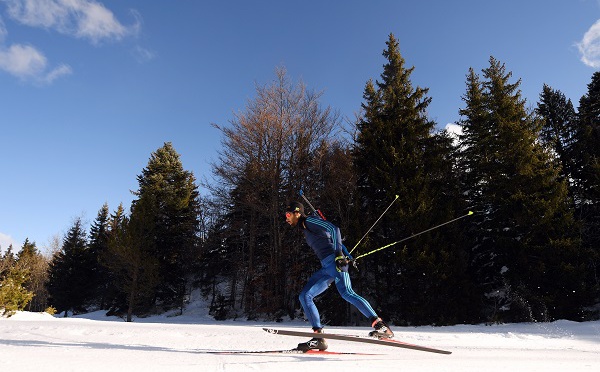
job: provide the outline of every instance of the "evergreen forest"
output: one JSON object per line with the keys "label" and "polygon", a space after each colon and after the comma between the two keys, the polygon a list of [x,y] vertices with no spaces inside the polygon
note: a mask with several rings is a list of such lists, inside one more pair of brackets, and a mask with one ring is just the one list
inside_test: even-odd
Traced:
{"label": "evergreen forest", "polygon": [[[200,182],[184,165],[172,143],[167,142],[150,155],[147,165],[137,176],[138,185],[132,205],[101,206],[89,228],[77,217],[50,257],[45,257],[29,239],[17,250],[10,246],[0,256],[0,313],[10,314],[19,309],[75,314],[98,310],[127,319],[172,311],[183,313],[193,291],[200,291],[210,305],[210,314],[216,319],[282,320],[304,318],[297,295],[320,264],[299,229],[287,226],[284,215],[286,203],[301,200],[300,192],[343,232],[344,243],[355,260],[350,269],[354,290],[369,300],[377,312],[393,325],[446,325],[476,323],[543,322],[564,319],[579,321],[600,319],[600,72],[593,73],[585,94],[575,104],[558,89],[543,85],[537,102],[527,102],[520,92],[521,79],[513,76],[505,64],[491,56],[484,69],[466,71],[458,133],[435,129],[439,124],[428,117],[428,106],[432,100],[426,87],[414,86],[410,78],[415,67],[406,66],[397,39],[391,33],[382,52],[385,61],[380,76],[365,82],[360,112],[354,120],[343,119],[335,108],[322,104],[322,93],[290,78],[284,67],[277,67],[272,82],[257,86],[254,97],[225,124],[213,124],[222,137],[218,159],[212,163],[212,182]],[[333,286],[316,300],[324,325],[366,325],[367,319],[342,299]]]}

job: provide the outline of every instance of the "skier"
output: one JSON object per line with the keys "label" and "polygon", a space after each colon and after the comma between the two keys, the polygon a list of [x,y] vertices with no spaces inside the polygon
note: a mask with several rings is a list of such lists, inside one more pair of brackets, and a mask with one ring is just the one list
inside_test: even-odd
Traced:
{"label": "skier", "polygon": [[[299,299],[305,314],[312,326],[314,333],[323,333],[323,328],[321,324],[318,310],[313,299],[325,291],[334,280],[336,287],[342,297],[357,308],[361,313],[371,321],[374,331],[369,332],[369,336],[380,338],[391,338],[395,335],[386,324],[377,314],[367,300],[355,293],[352,289],[350,277],[348,273],[348,267],[352,258],[342,243],[339,228],[331,223],[317,216],[306,216],[304,212],[304,205],[298,202],[291,202],[286,208],[286,222],[293,227],[298,226],[304,234],[307,243],[314,251],[321,263],[322,267],[310,277],[300,294]],[[313,349],[326,350],[328,346],[324,338],[313,338],[307,342],[298,344],[297,349],[305,351]]]}

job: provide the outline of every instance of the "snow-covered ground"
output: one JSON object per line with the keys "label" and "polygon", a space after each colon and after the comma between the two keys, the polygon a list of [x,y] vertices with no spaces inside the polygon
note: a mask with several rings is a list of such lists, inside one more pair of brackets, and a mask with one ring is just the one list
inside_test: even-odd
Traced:
{"label": "snow-covered ground", "polygon": [[[78,317],[58,318],[42,313],[20,312],[10,318],[0,318],[0,371],[75,371],[79,372],[98,371],[199,371],[275,371],[279,372],[312,371],[448,371],[453,372],[478,371],[562,371],[600,371],[600,321],[580,323],[565,321],[487,326],[483,325],[466,325],[447,327],[393,327],[398,340],[453,351],[450,356],[384,346],[329,340],[329,350],[335,351],[372,353],[376,355],[316,355],[246,354],[232,355],[214,354],[214,351],[290,349],[305,338],[267,334],[260,328],[264,326],[308,331],[309,327],[304,322],[265,323],[242,321],[217,322],[206,316],[198,315],[171,317],[162,316],[136,320],[130,324],[118,318],[108,318],[97,312]],[[357,327],[328,327],[330,333],[366,334],[370,329]]]}

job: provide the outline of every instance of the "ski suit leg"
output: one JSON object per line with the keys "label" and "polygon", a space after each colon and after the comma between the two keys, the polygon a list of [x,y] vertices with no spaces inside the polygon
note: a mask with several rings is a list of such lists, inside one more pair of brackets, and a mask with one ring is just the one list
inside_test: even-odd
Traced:
{"label": "ski suit leg", "polygon": [[330,275],[333,275],[335,279],[335,284],[338,291],[343,298],[357,308],[363,315],[369,319],[375,318],[378,316],[367,300],[353,291],[349,274],[347,271],[338,272],[334,263],[334,265],[326,267]]}
{"label": "ski suit leg", "polygon": [[314,302],[314,298],[325,291],[329,286],[333,282],[334,278],[330,276],[325,268],[322,268],[311,276],[301,292],[299,296],[299,299],[306,316],[314,329],[322,328],[319,312]]}

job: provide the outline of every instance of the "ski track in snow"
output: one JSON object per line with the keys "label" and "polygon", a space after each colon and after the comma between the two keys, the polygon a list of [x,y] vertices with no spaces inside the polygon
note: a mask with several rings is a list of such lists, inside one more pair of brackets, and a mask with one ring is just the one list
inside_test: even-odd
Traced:
{"label": "ski track in snow", "polygon": [[[42,313],[20,312],[10,318],[0,318],[0,371],[50,371],[104,372],[113,368],[118,371],[279,371],[289,372],[318,370],[325,371],[354,371],[387,370],[416,372],[423,371],[463,372],[468,371],[562,371],[600,371],[600,321],[579,323],[562,320],[550,323],[533,323],[486,326],[482,325],[462,325],[446,327],[393,327],[397,340],[452,351],[450,356],[384,346],[334,340],[328,340],[330,351],[371,353],[375,355],[229,354],[213,354],[218,351],[291,349],[306,338],[267,334],[261,327],[283,328],[305,331],[310,329],[307,323],[299,321],[272,323],[245,321],[215,321],[205,316],[155,317],[140,319],[128,323],[118,318],[107,318],[99,312],[68,318],[58,318]],[[366,327],[327,327],[326,332],[356,335],[366,335],[370,329]]]}

